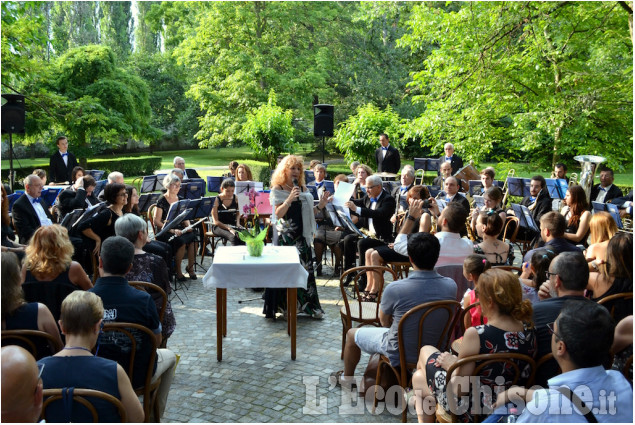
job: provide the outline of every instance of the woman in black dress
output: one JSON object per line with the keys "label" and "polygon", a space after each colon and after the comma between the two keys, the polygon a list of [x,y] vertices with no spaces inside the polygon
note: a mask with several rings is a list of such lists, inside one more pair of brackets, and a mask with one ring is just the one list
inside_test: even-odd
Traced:
{"label": "woman in black dress", "polygon": [[116,220],[124,214],[123,209],[127,202],[128,194],[124,184],[116,183],[112,183],[105,186],[104,191],[104,195],[108,208],[103,209],[96,215],[90,218],[80,225],[79,229],[85,237],[94,241],[95,245],[93,252],[95,255],[99,255],[101,245],[106,238],[115,235],[114,225]]}
{"label": "woman in black dress", "polygon": [[212,215],[214,223],[212,227],[212,231],[214,235],[219,236],[229,241],[233,246],[246,244],[238,237],[238,231],[229,226],[238,226],[240,218],[238,202],[235,193],[235,184],[233,180],[228,178],[221,183],[221,191],[215,199],[212,211]]}
{"label": "woman in black dress", "polygon": [[[175,265],[177,280],[182,282],[188,279],[181,273],[181,264],[187,249],[188,265],[186,269],[191,280],[196,280],[197,277],[193,269],[196,257],[196,247],[195,236],[192,229],[182,230],[190,224],[187,219],[181,223],[178,228],[172,229],[159,240],[170,243],[175,256]],[[165,194],[159,199],[154,214],[153,221],[158,231],[163,228],[171,205],[179,200],[178,193],[181,186],[181,182],[180,178],[173,174],[168,174],[163,181],[163,185],[167,190]]]}
{"label": "woman in black dress", "polygon": [[[323,318],[324,312],[321,307],[317,291],[313,266],[313,254],[311,248],[316,230],[315,214],[320,210],[324,209],[330,194],[325,190],[317,207],[313,207],[313,196],[307,189],[304,183],[305,176],[301,156],[288,155],[279,163],[272,177],[271,192],[270,196],[271,202],[275,209],[271,220],[282,219],[286,224],[284,233],[279,232],[277,241],[278,245],[293,246],[297,248],[302,266],[308,271],[307,290],[298,289],[298,310],[308,314],[317,319]],[[265,300],[264,313],[267,318],[274,318],[277,312],[283,312],[286,308],[286,298],[284,290],[267,288],[264,295]]]}

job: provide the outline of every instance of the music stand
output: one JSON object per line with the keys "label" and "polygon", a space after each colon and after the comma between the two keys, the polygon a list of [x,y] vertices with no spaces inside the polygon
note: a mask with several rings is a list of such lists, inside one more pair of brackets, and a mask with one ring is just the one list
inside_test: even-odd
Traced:
{"label": "music stand", "polygon": [[[176,227],[181,224],[182,221],[184,221],[186,216],[190,213],[190,209],[186,208],[179,214],[174,216],[174,218],[168,222],[167,219],[162,229],[155,237],[157,239]],[[172,211],[172,208],[169,209]],[[173,204],[174,205],[177,203]]]}
{"label": "music stand", "polygon": [[483,187],[481,180],[470,180],[468,181],[469,185],[469,189],[468,193],[472,196],[477,192],[477,194],[480,194]]}
{"label": "music stand", "polygon": [[311,182],[315,182],[316,178],[315,180],[314,172],[311,170],[306,170],[304,171],[305,175],[305,183],[308,184]]}
{"label": "music stand", "polygon": [[45,188],[47,189],[43,189],[40,196],[45,201],[47,205],[52,206],[62,189],[60,188]]}
{"label": "music stand", "polygon": [[191,200],[187,199],[183,199],[176,202],[171,205],[169,210],[164,224],[174,220],[175,217],[179,215],[185,210],[189,207]]}
{"label": "music stand", "polygon": [[100,195],[104,188],[107,183],[107,180],[99,180],[101,181],[97,181],[96,184],[94,191],[93,189],[93,194],[97,197]]}
{"label": "music stand", "polygon": [[617,205],[610,203],[606,203],[606,208],[610,215],[612,216],[616,223],[619,229],[623,229],[623,223],[621,219],[621,217],[619,213],[619,208]]}
{"label": "music stand", "polygon": [[85,172],[90,175],[97,181],[101,179],[105,173],[105,171],[103,170],[86,170]]}
{"label": "music stand", "polygon": [[593,212],[594,213],[598,212],[602,212],[606,210],[606,204],[600,202],[592,201],[591,204],[592,204]]}
{"label": "music stand", "polygon": [[342,210],[341,212],[338,208],[337,213],[340,219],[340,222],[350,231],[356,234],[360,237],[365,238],[367,238],[367,236],[361,232],[348,216]]}
{"label": "music stand", "polygon": [[312,195],[315,201],[319,200],[318,192],[316,186],[310,185],[308,185],[307,188],[309,192],[311,192]]}
{"label": "music stand", "polygon": [[427,165],[427,158],[414,158],[414,167],[415,171],[419,169],[423,169],[425,174],[425,172]]}
{"label": "music stand", "polygon": [[259,191],[263,191],[263,184],[262,182],[250,181],[237,181],[236,183],[235,181],[236,189],[236,194],[240,194],[248,192],[252,189],[258,192]]}
{"label": "music stand", "polygon": [[522,197],[529,196],[525,191],[525,187],[526,181],[530,183],[530,179],[519,178],[513,177],[508,177],[507,179],[508,191],[509,195]]}
{"label": "music stand", "polygon": [[185,185],[186,187],[185,198],[190,199],[198,199],[202,197],[205,193],[205,181],[202,179],[189,179]]}
{"label": "music stand", "polygon": [[558,183],[558,179],[554,179],[548,178],[550,179],[545,179],[546,183],[546,186],[549,194],[552,199],[564,199],[564,197],[560,192],[560,186]]}
{"label": "music stand", "polygon": [[220,193],[221,191],[221,185],[224,179],[228,178],[229,177],[207,176],[207,188],[208,192],[213,192]]}
{"label": "music stand", "polygon": [[161,195],[163,194],[159,193],[146,193],[139,196],[139,213],[147,213],[149,209],[152,205],[157,203]]}
{"label": "music stand", "polygon": [[565,179],[556,179],[559,186],[560,196],[561,194],[561,199],[564,199],[567,191],[568,189],[568,181]]}
{"label": "music stand", "polygon": [[531,213],[527,207],[523,205],[520,205],[520,207],[524,216],[526,222],[529,229],[536,233],[540,233],[540,229],[535,222]]}
{"label": "music stand", "polygon": [[436,171],[438,174],[440,170],[441,160],[437,158],[427,158],[427,169],[423,171]]}
{"label": "music stand", "polygon": [[484,205],[484,197],[480,195],[475,195],[473,196],[474,202],[474,207],[479,209],[483,207]]}
{"label": "music stand", "polygon": [[435,197],[442,191],[440,186],[432,185],[426,185],[426,187],[427,187],[431,197]]}
{"label": "music stand", "polygon": [[[140,190],[141,193],[145,193],[154,192],[158,190],[158,185],[160,184],[156,175],[152,175],[150,176],[143,176],[141,185]],[[163,186],[161,183],[161,188],[163,188]]]}

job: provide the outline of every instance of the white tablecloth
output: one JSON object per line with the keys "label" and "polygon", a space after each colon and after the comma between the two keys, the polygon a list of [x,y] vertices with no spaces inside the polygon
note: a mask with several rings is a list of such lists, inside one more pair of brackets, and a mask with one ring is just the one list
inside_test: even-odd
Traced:
{"label": "white tablecloth", "polygon": [[265,246],[261,257],[252,257],[248,255],[246,246],[221,246],[216,248],[213,263],[203,278],[203,283],[206,288],[299,288],[306,289],[308,273],[300,263],[297,249],[293,246]]}

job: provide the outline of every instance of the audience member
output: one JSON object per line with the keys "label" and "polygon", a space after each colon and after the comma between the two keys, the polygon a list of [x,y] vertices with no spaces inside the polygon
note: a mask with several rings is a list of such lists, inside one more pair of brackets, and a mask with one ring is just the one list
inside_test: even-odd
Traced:
{"label": "audience member", "polygon": [[591,217],[591,213],[588,209],[588,205],[586,195],[583,188],[578,185],[571,185],[567,190],[564,202],[565,206],[562,210],[563,215],[567,221],[567,225],[564,236],[567,239],[577,244],[578,243],[586,246],[589,232],[589,224]]}
{"label": "audience member", "polygon": [[493,266],[500,266],[502,265],[509,266],[513,265],[514,257],[514,250],[512,244],[502,241],[497,238],[503,228],[503,221],[500,216],[493,210],[481,211],[475,224],[476,235],[483,241],[474,245],[474,253],[484,255]]}
{"label": "audience member", "polygon": [[252,172],[249,167],[245,164],[241,164],[237,167],[236,172],[236,181],[253,181],[253,177]]}
{"label": "audience member", "polygon": [[[132,214],[125,214],[115,225],[115,231],[117,236],[121,236],[133,243],[135,249],[132,267],[125,277],[128,281],[140,281],[153,283],[163,289],[168,297],[163,319],[162,324],[162,340],[165,344],[173,332],[176,326],[176,321],[169,297],[171,289],[167,266],[164,260],[160,256],[150,253],[145,252],[143,249],[148,240],[147,223],[141,218]],[[155,292],[150,294],[154,300],[158,312],[161,307],[163,299],[161,295]]]}
{"label": "audience member", "polygon": [[[104,321],[127,322],[143,325],[152,331],[156,337],[157,345],[161,345],[161,325],[154,302],[149,294],[135,289],[130,286],[124,276],[129,272],[133,264],[135,247],[131,242],[120,236],[113,236],[105,241],[100,256],[99,264],[101,277],[96,281],[95,287],[90,290],[102,298],[104,309]],[[158,349],[156,366],[153,377],[161,377],[161,383],[157,392],[157,400],[159,412],[159,418],[154,418],[157,422],[163,415],[176,364],[176,355],[168,349]],[[145,379],[145,374],[148,368],[149,344],[142,339],[137,341],[137,355],[135,359],[132,383],[134,388],[142,386]],[[127,354],[131,348],[120,342],[106,340],[101,342],[101,349],[104,357],[112,359],[128,359]]]}
{"label": "audience member", "polygon": [[182,180],[186,180],[196,178],[201,178],[195,169],[189,168],[185,168],[185,161],[182,157],[178,156],[176,156],[173,161],[174,168],[178,168],[182,170],[184,175]]}
{"label": "audience member", "polygon": [[457,203],[462,206],[465,210],[468,215],[470,211],[470,206],[469,202],[462,194],[458,193],[460,185],[459,186],[459,181],[455,176],[450,176],[445,179],[444,184],[445,200],[447,204],[453,203]]}
{"label": "audience member", "polygon": [[399,152],[395,147],[390,144],[388,136],[383,132],[379,137],[380,147],[375,152],[375,158],[377,166],[377,171],[380,172],[397,173],[401,167],[401,164]]}
{"label": "audience member", "polygon": [[[2,330],[38,330],[49,334],[57,343],[58,347],[62,346],[60,335],[53,316],[47,306],[38,302],[26,303],[21,286],[22,281],[17,257],[12,253],[5,252],[1,254],[1,280],[2,294],[1,298],[2,308]],[[38,355],[43,356],[47,353],[53,354],[55,347],[49,346],[45,340],[37,339],[36,346]]]}
{"label": "audience member", "polygon": [[23,348],[16,346],[6,346],[1,349],[2,404],[1,417],[3,423],[38,423],[41,411],[43,399],[43,386],[40,380],[40,371],[32,355]]}
{"label": "audience member", "polygon": [[[550,422],[613,422],[633,423],[633,393],[631,385],[620,372],[607,370],[602,366],[607,360],[613,339],[614,324],[605,308],[589,300],[570,300],[565,303],[558,317],[549,327],[551,334],[551,351],[563,373],[548,380],[549,388],[536,390],[514,387],[499,395],[496,406],[504,406],[508,400],[517,403],[524,399],[528,404],[517,419],[519,423],[535,422],[539,423]],[[588,407],[581,410],[573,406],[582,406],[582,399]],[[609,399],[610,406],[606,406]]]}
{"label": "audience member", "polygon": [[32,171],[34,172],[30,173],[36,175],[42,180],[42,184],[45,185],[46,185],[47,179],[47,174],[45,170],[39,168]]}
{"label": "audience member", "polygon": [[[350,329],[347,334],[344,352],[344,370],[331,374],[338,384],[349,388],[354,380],[353,376],[362,351],[370,354],[379,353],[387,356],[393,368],[399,366],[398,330],[400,321],[404,314],[414,307],[427,302],[456,299],[457,284],[451,279],[441,276],[434,269],[439,254],[440,246],[438,239],[427,233],[417,233],[408,239],[408,255],[414,270],[410,272],[407,278],[393,282],[384,289],[379,309],[379,318],[383,327],[368,326]],[[423,344],[437,343],[447,318],[444,313],[438,312],[429,318],[424,329]],[[416,348],[419,320],[413,319],[408,321],[402,332],[407,345],[406,352],[413,353],[413,344]],[[417,359],[406,357],[406,361],[413,362]]]}
{"label": "audience member", "polygon": [[622,197],[623,193],[619,187],[613,185],[614,179],[614,173],[612,169],[608,168],[604,168],[600,170],[600,184],[596,185],[591,189],[590,200],[592,201],[604,203],[611,201],[612,199]]}
{"label": "audience member", "polygon": [[607,249],[609,241],[618,231],[617,225],[615,221],[609,213],[604,211],[593,213],[589,224],[590,232],[590,240],[591,244],[588,248],[585,254],[591,271],[598,271],[600,265],[606,263],[607,259]]}
{"label": "audience member", "polygon": [[[192,228],[186,229],[190,224],[189,220],[185,220],[176,228],[170,230],[158,239],[159,240],[170,244],[175,257],[175,264],[177,279],[182,282],[188,280],[181,271],[181,263],[184,258],[187,250],[188,263],[186,270],[192,280],[197,279],[194,269],[196,254],[196,246],[195,235]],[[179,200],[178,195],[181,186],[181,182],[179,178],[172,174],[168,174],[163,181],[163,185],[167,190],[157,203],[153,218],[154,224],[158,231],[162,229],[166,220],[170,206]]]}
{"label": "audience member", "polygon": [[227,240],[234,246],[246,244],[239,238],[237,229],[240,225],[240,212],[237,198],[235,194],[235,182],[228,178],[223,180],[220,187],[221,191],[215,199],[211,214],[213,219],[212,231],[214,235],[221,237]]}
{"label": "audience member", "polygon": [[[578,252],[564,252],[555,257],[548,267],[547,271],[542,273],[544,282],[539,286],[541,302],[533,303],[534,311],[533,317],[538,340],[537,360],[551,352],[551,334],[546,326],[555,321],[566,301],[572,299],[584,299],[584,294],[588,281],[589,272],[582,254]],[[551,359],[536,372],[536,385],[547,386],[547,380],[558,373],[558,366],[555,359]],[[537,256],[539,250],[533,257]]]}
{"label": "audience member", "polygon": [[68,141],[66,137],[62,136],[57,138],[56,142],[58,149],[50,158],[49,165],[50,183],[61,183],[72,182],[71,177],[71,173],[74,167],[78,165],[77,159],[72,153],[68,152]]}
{"label": "audience member", "polygon": [[[465,396],[473,386],[468,383],[476,364],[469,363],[457,368],[449,382],[450,389],[445,387],[447,370],[459,360],[472,355],[491,353],[518,353],[533,357],[536,350],[536,339],[531,321],[532,309],[530,301],[523,300],[517,276],[508,271],[493,269],[485,271],[479,278],[478,291],[482,314],[488,318],[488,323],[469,328],[465,332],[457,357],[447,352],[442,353],[435,347],[428,345],[421,348],[417,369],[412,379],[419,422],[432,422],[435,414],[428,408],[433,396],[445,411],[454,410],[462,420],[472,422],[474,409],[491,408],[493,400],[485,396],[487,390],[474,395]],[[494,396],[505,388],[504,383],[509,382],[514,373],[512,367],[507,367],[502,363],[493,363],[484,367],[480,373],[480,384],[489,388]],[[521,370],[530,367],[521,360],[513,360]],[[520,383],[525,384],[528,373],[522,373]],[[493,379],[501,375],[504,379]],[[428,405],[424,410],[424,402]]]}
{"label": "audience member", "polygon": [[128,194],[124,184],[116,183],[106,184],[103,193],[108,207],[103,209],[85,221],[79,224],[78,229],[86,239],[94,241],[94,247],[93,252],[96,256],[100,253],[101,246],[106,239],[115,235],[114,226],[117,219],[124,215],[123,208],[128,202]]}
{"label": "audience member", "polygon": [[[464,310],[471,305],[479,301],[477,289],[479,277],[486,271],[490,269],[491,265],[484,255],[478,254],[471,254],[465,258],[463,265],[463,275],[469,282],[473,282],[474,289],[468,288],[463,297],[462,307]],[[471,309],[469,314],[465,314],[463,324],[465,329],[487,323],[487,317],[483,316],[480,305]]]}
{"label": "audience member", "polygon": [[452,175],[456,174],[463,166],[463,161],[461,157],[454,154],[455,150],[454,149],[454,145],[451,143],[446,143],[444,146],[445,155],[440,157],[441,163],[450,162],[452,171]]}
{"label": "audience member", "polygon": [[[545,243],[543,247],[549,249],[557,255],[562,252],[577,251],[582,251],[564,237],[566,226],[566,220],[558,211],[550,211],[541,217],[540,224],[541,238]],[[523,258],[524,263],[530,261],[535,249],[532,249],[527,252]]]}
{"label": "audience member", "polygon": [[41,179],[35,175],[29,175],[24,179],[25,193],[17,199],[13,205],[12,214],[13,222],[19,237],[20,244],[27,244],[32,235],[39,227],[48,226],[53,224],[51,215],[49,211],[49,207],[44,200],[40,198],[43,187]]}
{"label": "audience member", "polygon": [[92,289],[92,284],[86,273],[80,264],[72,259],[74,249],[70,241],[67,229],[57,224],[40,228],[35,232],[26,249],[26,256],[22,271],[22,279],[25,283],[39,281],[54,283],[70,283],[84,290]]}
{"label": "audience member", "polygon": [[451,163],[446,161],[441,163],[439,171],[439,175],[433,181],[433,185],[438,187],[442,189],[444,188],[444,182],[446,178],[452,176],[452,167]]}
{"label": "audience member", "polygon": [[535,250],[529,262],[522,265],[522,271],[520,276],[520,280],[523,292],[523,299],[529,299],[534,304],[539,301],[538,291],[543,283],[548,280],[547,274],[550,265],[556,254],[549,249],[541,248]]}
{"label": "audience member", "polygon": [[[111,360],[93,355],[92,351],[99,338],[104,316],[104,307],[101,299],[92,292],[74,291],[66,297],[62,304],[62,309],[59,323],[67,342],[62,351],[52,356],[41,359],[38,363],[42,370],[42,381],[45,389],[64,388],[80,388],[101,391],[114,396],[122,402],[129,422],[141,422],[145,419],[143,409],[132,387],[128,376],[122,366]],[[71,422],[92,422],[92,414],[80,405],[68,410],[61,400],[51,404],[47,409],[47,421],[52,422],[68,422],[69,410],[72,410]],[[88,401],[96,408],[100,422],[121,422],[118,410],[111,404],[103,400],[87,397]]]}
{"label": "audience member", "polygon": [[62,191],[57,198],[56,203],[60,216],[60,222],[69,213],[76,209],[85,209],[99,202],[93,192],[96,186],[96,181],[92,176],[88,175],[79,177],[75,180],[73,185]]}
{"label": "audience member", "polygon": [[15,242],[15,235],[11,223],[11,218],[9,214],[9,201],[6,189],[5,189],[4,185],[1,185],[1,239],[2,252],[12,252],[16,254],[21,261],[24,257],[24,253],[25,245]]}

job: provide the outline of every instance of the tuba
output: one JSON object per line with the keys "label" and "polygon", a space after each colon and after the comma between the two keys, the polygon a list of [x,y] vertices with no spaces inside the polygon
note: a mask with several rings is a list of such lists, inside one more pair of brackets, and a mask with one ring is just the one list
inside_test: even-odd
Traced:
{"label": "tuba", "polygon": [[605,162],[606,158],[600,156],[590,155],[579,155],[572,158],[580,163],[582,169],[579,178],[579,184],[585,192],[588,201],[590,204],[590,195],[594,180],[594,176],[599,164]]}

